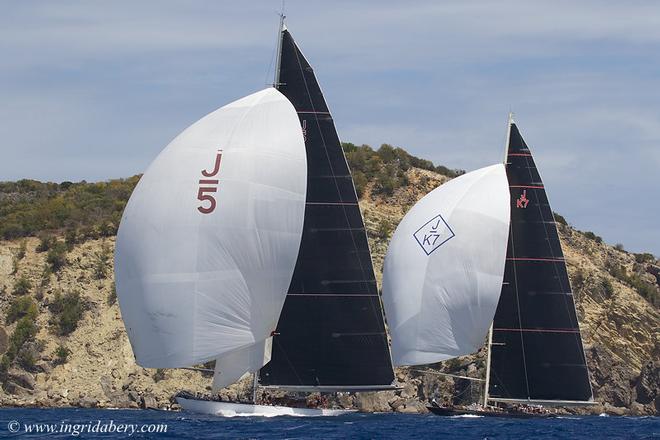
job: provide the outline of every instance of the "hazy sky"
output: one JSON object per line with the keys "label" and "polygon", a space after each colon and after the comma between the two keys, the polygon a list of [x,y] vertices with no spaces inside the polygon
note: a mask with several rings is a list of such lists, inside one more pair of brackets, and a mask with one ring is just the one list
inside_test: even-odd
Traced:
{"label": "hazy sky", "polygon": [[[660,252],[660,2],[570,1],[311,1],[287,0],[287,24],[315,69],[343,140],[376,146],[387,142],[446,166],[470,170],[502,160],[507,112],[513,110],[523,134],[534,153],[554,208],[579,229],[594,231],[611,243],[623,243],[628,250]],[[27,178],[55,181],[123,177],[139,173],[177,133],[205,114],[237,98],[263,88],[271,79],[280,1],[81,1],[3,1],[0,30],[0,181]]]}

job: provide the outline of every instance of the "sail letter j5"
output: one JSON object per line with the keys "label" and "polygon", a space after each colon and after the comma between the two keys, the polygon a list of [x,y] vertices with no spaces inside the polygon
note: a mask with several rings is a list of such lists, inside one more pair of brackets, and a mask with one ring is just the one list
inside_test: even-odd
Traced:
{"label": "sail letter j5", "polygon": [[211,177],[215,176],[218,172],[220,167],[221,161],[222,153],[223,152],[219,151],[218,152],[215,159],[214,167],[212,172],[209,172],[205,170],[202,170],[201,174],[205,177]]}
{"label": "sail letter j5", "polygon": [[[207,207],[203,203],[196,209],[203,214],[208,214],[214,211],[217,203],[215,197],[211,193],[217,192],[219,181],[218,179],[200,179],[199,181],[200,187],[198,189],[197,199],[202,202],[208,202]],[[222,152],[220,149],[216,156],[214,166],[212,171],[201,170],[202,177],[213,177],[217,175],[219,171],[221,162]],[[200,186],[205,184],[207,186]]]}

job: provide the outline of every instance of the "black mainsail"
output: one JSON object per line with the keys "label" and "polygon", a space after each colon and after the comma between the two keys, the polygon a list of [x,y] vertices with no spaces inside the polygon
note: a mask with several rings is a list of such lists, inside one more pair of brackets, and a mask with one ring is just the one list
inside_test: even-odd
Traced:
{"label": "black mainsail", "polygon": [[563,254],[553,214],[540,176],[530,151],[514,122],[510,119],[507,146],[506,167],[511,199],[511,222],[503,286],[493,324],[490,348],[489,370],[486,400],[501,401],[523,401],[529,403],[553,404],[585,403],[593,400],[574,302]]}
{"label": "black mainsail", "polygon": [[260,372],[260,385],[297,390],[357,390],[390,388],[394,379],[380,298],[377,289],[367,237],[352,178],[330,113],[312,68],[296,44],[289,31],[283,26],[281,33],[279,60],[276,76],[276,88],[291,101],[298,113],[305,139],[308,173],[306,206],[302,239],[296,267],[273,340],[272,359]]}

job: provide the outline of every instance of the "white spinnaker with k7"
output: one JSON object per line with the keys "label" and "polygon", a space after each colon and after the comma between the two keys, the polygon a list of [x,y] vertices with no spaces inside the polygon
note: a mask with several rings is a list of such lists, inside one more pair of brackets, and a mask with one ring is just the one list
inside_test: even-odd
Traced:
{"label": "white spinnaker with k7", "polygon": [[483,343],[495,313],[502,287],[510,220],[509,188],[504,166],[499,164],[474,171],[456,178],[435,189],[419,201],[403,218],[392,237],[384,263],[383,282],[383,299],[392,342],[392,356],[395,365],[418,365],[432,363],[475,352]]}
{"label": "white spinnaker with k7", "polygon": [[299,120],[292,104],[277,90],[269,88],[236,101],[211,113],[189,127],[170,143],[149,167],[135,189],[124,212],[117,237],[115,263],[117,291],[123,319],[138,363],[145,367],[167,368],[188,366],[218,358],[232,378],[260,368],[270,359],[270,337],[277,324],[297,259],[303,227],[306,191],[306,154]]}

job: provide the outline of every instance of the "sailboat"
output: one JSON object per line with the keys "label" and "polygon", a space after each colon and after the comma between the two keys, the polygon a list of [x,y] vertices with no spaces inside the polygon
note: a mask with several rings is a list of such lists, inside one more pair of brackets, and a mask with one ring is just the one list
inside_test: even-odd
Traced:
{"label": "sailboat", "polygon": [[[492,405],[588,405],[593,400],[575,307],[555,222],[541,179],[529,149],[510,115],[507,127],[506,156],[503,164],[468,173],[436,189],[419,201],[404,218],[394,234],[385,260],[383,286],[383,296],[392,338],[392,354],[395,365],[424,365],[476,352],[488,336],[484,398],[479,407],[472,409],[451,408],[432,405],[427,408],[438,415],[467,414],[512,417],[548,416],[527,411],[504,411]],[[477,176],[487,176],[486,170],[499,179],[485,185]],[[435,213],[444,222],[436,224],[435,217],[428,219]],[[442,189],[456,180],[455,186]],[[469,185],[466,178],[477,182]]]}
{"label": "sailboat", "polygon": [[489,358],[487,364],[485,402],[497,402],[552,406],[587,405],[594,403],[573,295],[554,217],[544,186],[532,155],[511,114],[508,123],[506,166],[511,199],[511,221],[503,286],[488,342]]}
{"label": "sailboat", "polygon": [[394,380],[383,317],[364,226],[352,179],[329,111],[311,67],[283,23],[281,15],[275,85],[214,111],[188,128],[166,147],[146,171],[128,202],[118,232],[115,260],[118,298],[127,330],[138,364],[153,368],[180,368],[215,360],[212,391],[220,389],[254,373],[254,396],[252,404],[176,397],[184,410],[223,416],[337,416],[355,410],[260,405],[257,398],[259,386],[298,391],[353,391],[391,389]]}

